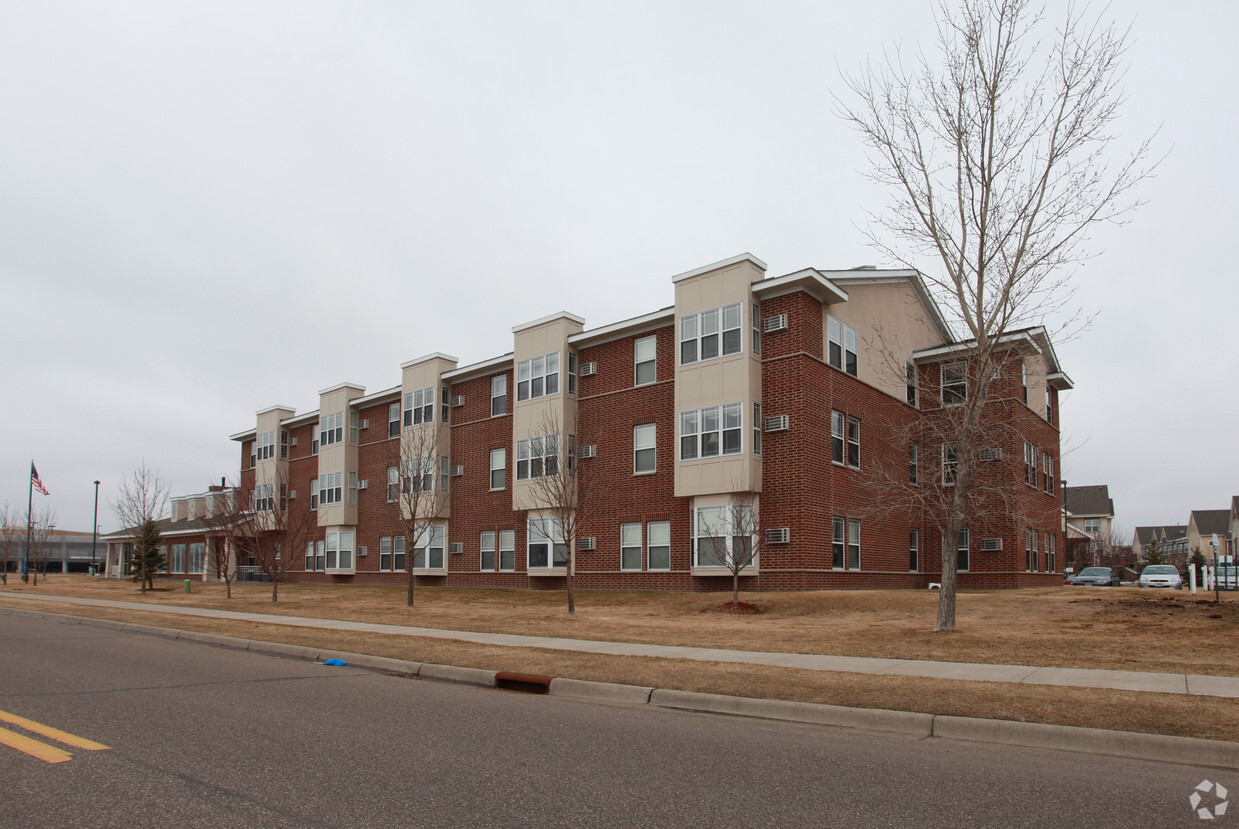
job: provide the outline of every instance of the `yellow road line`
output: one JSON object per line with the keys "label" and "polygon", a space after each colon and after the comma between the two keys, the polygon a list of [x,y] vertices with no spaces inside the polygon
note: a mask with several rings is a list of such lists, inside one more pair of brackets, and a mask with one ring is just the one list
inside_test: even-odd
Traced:
{"label": "yellow road line", "polygon": [[69,761],[72,757],[71,753],[24,736],[4,728],[0,728],[0,744],[6,745],[50,763],[59,763]]}
{"label": "yellow road line", "polygon": [[23,717],[0,710],[0,721],[9,723],[23,729],[74,747],[86,750],[108,750],[108,746],[51,727]]}

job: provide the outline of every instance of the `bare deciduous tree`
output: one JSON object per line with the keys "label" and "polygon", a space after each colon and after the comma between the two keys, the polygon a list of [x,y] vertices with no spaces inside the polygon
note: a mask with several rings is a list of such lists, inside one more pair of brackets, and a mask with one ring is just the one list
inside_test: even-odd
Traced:
{"label": "bare deciduous tree", "polygon": [[[1116,162],[1111,154],[1112,128],[1120,106],[1126,31],[1079,17],[1071,10],[1052,40],[1042,49],[1042,16],[1025,0],[962,0],[956,9],[942,0],[937,9],[939,66],[920,54],[909,69],[897,57],[844,78],[857,102],[836,101],[839,114],[857,130],[872,152],[872,179],[890,189],[893,201],[883,213],[871,216],[869,238],[878,251],[910,267],[924,255],[937,259],[939,267],[924,276],[930,293],[969,341],[969,392],[951,428],[957,455],[956,479],[942,522],[946,539],[957,537],[969,514],[981,419],[988,400],[991,376],[1004,334],[1061,312],[1072,297],[1068,268],[1084,259],[1088,229],[1100,222],[1120,222],[1135,205],[1132,188],[1150,173],[1148,140]],[[937,630],[955,629],[955,556],[943,555]]]}
{"label": "bare deciduous tree", "polygon": [[538,428],[541,436],[533,439],[528,473],[529,491],[520,508],[537,513],[547,524],[546,541],[549,565],[555,565],[561,556],[565,570],[569,614],[575,614],[575,595],[574,582],[577,550],[583,529],[590,525],[596,507],[595,481],[601,479],[602,469],[597,458],[578,463],[577,440],[575,435],[567,433],[556,415],[548,413],[541,418]]}
{"label": "bare deciduous tree", "polygon": [[38,575],[41,569],[46,577],[46,565],[50,550],[50,538],[54,531],[56,519],[56,513],[48,508],[42,511],[34,513],[31,519],[28,541],[29,546],[28,555],[31,567],[32,586],[38,586]]}
{"label": "bare deciduous tree", "polygon": [[207,526],[208,550],[206,563],[208,572],[213,572],[226,586],[226,598],[232,599],[231,589],[237,575],[238,524],[247,517],[239,505],[237,487],[226,487],[207,495],[210,500],[204,520]]}
{"label": "bare deciduous tree", "polygon": [[251,556],[259,570],[272,583],[272,603],[278,602],[278,587],[289,572],[295,569],[307,541],[316,525],[316,515],[312,511],[288,508],[287,480],[282,474],[275,480],[249,486],[243,479],[232,485],[233,495],[226,505],[225,514],[218,519],[220,525],[228,528],[234,551]]}
{"label": "bare deciduous tree", "polygon": [[445,427],[432,417],[425,422],[402,428],[398,440],[392,443],[392,461],[398,477],[395,492],[390,491],[393,484],[389,479],[389,496],[395,494],[398,507],[398,520],[402,531],[407,533],[406,567],[407,583],[406,606],[413,607],[418,548],[423,549],[423,567],[435,566],[429,559],[432,554],[432,546],[436,529],[443,524],[450,497],[450,459],[445,453],[447,448]]}
{"label": "bare deciduous tree", "polygon": [[701,507],[696,510],[697,531],[695,535],[698,566],[720,565],[732,575],[733,596],[731,606],[739,606],[738,585],[740,574],[755,563],[765,542],[764,531],[755,498],[714,507]]}
{"label": "bare deciduous tree", "polygon": [[0,509],[0,582],[7,587],[7,576],[11,562],[18,547],[20,527],[18,523],[20,519],[19,513],[6,502]]}
{"label": "bare deciduous tree", "polygon": [[110,507],[121,527],[134,532],[135,540],[132,559],[138,568],[137,575],[143,594],[151,583],[154,574],[149,565],[152,553],[157,553],[158,535],[154,538],[155,550],[150,550],[150,541],[144,541],[140,531],[145,525],[154,523],[161,517],[167,505],[169,486],[156,470],[147,467],[144,461],[137,470],[121,478],[117,497],[111,502]]}

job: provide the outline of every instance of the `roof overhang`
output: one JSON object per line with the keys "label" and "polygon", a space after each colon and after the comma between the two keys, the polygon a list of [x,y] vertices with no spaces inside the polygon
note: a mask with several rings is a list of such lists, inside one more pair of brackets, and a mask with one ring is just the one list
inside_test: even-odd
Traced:
{"label": "roof overhang", "polygon": [[627,336],[661,328],[674,323],[675,313],[674,307],[667,307],[654,312],[572,335],[567,339],[570,345],[597,345]]}
{"label": "roof overhang", "polygon": [[764,300],[799,292],[806,292],[824,304],[833,304],[847,302],[848,293],[817,270],[809,267],[793,273],[753,283],[752,292]]}
{"label": "roof overhang", "polygon": [[510,352],[502,356],[461,367],[451,371],[443,372],[441,377],[445,380],[459,381],[510,367],[513,361],[514,353]]}
{"label": "roof overhang", "polygon": [[671,281],[675,283],[738,264],[747,262],[764,272],[767,270],[767,264],[750,253],[746,252],[741,254],[688,271],[672,276]]}

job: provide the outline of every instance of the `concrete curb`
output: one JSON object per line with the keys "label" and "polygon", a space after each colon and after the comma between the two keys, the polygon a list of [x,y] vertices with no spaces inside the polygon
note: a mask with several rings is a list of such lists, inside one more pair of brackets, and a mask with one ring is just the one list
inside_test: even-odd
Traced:
{"label": "concrete curb", "polygon": [[[1075,752],[1239,770],[1239,742],[1232,742],[1046,724],[963,717],[750,698],[554,677],[549,684],[549,694],[591,700],[650,705],[672,709],[768,719],[978,743]],[[495,688],[497,671],[413,662],[369,655],[340,652],[84,617],[0,607],[0,614],[149,635],[315,661],[338,657],[354,666],[427,679]]]}
{"label": "concrete curb", "polygon": [[650,698],[650,705],[673,708],[852,728],[925,737],[932,737],[934,716],[930,714],[873,709],[863,709],[810,703],[737,697],[707,693],[654,689]]}

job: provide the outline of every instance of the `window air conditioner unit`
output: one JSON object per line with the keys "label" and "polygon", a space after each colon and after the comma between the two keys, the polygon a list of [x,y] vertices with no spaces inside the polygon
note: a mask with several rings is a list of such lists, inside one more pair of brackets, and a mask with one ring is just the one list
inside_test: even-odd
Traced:
{"label": "window air conditioner unit", "polygon": [[596,550],[596,537],[585,537],[578,540],[578,550],[585,551]]}
{"label": "window air conditioner unit", "polygon": [[358,480],[356,486],[356,490],[364,490],[368,488],[368,480]]}
{"label": "window air conditioner unit", "polygon": [[368,554],[368,547],[363,545],[364,546],[358,546],[356,554],[358,558],[362,557],[366,557]]}
{"label": "window air conditioner unit", "polygon": [[578,454],[579,458],[584,459],[596,457],[596,445],[584,445],[579,448]]}
{"label": "window air conditioner unit", "polygon": [[369,419],[361,419],[359,422],[359,429],[364,430],[369,428]]}
{"label": "window air conditioner unit", "polygon": [[789,528],[773,528],[765,530],[765,541],[769,544],[785,544],[789,542],[790,536],[790,532]]}
{"label": "window air conditioner unit", "polygon": [[996,461],[1000,461],[1002,457],[1002,452],[1000,448],[988,448],[980,450],[980,460],[983,462]]}
{"label": "window air conditioner unit", "polygon": [[768,333],[785,330],[788,326],[787,314],[779,314],[765,319],[763,326],[765,332]]}
{"label": "window air conditioner unit", "polygon": [[1002,551],[1002,538],[982,538],[980,542],[980,551]]}
{"label": "window air conditioner unit", "polygon": [[596,362],[591,361],[581,364],[579,371],[579,376],[584,377],[596,375],[597,369]]}
{"label": "window air conditioner unit", "polygon": [[294,436],[295,437],[290,437],[289,442],[289,446],[294,447],[298,446],[298,438]]}
{"label": "window air conditioner unit", "polygon": [[463,395],[456,395],[451,398],[451,403],[452,407],[460,407],[464,405],[465,399]]}
{"label": "window air conditioner unit", "polygon": [[459,554],[463,553],[463,542],[450,542],[449,547],[449,554]]}
{"label": "window air conditioner unit", "polygon": [[297,490],[290,490],[287,494],[287,499],[291,500],[297,498]]}
{"label": "window air conditioner unit", "polygon": [[450,477],[459,477],[463,475],[464,471],[464,465],[452,465],[450,468]]}
{"label": "window air conditioner unit", "polygon": [[789,417],[786,415],[769,416],[764,419],[764,431],[769,432],[786,431],[789,427]]}

